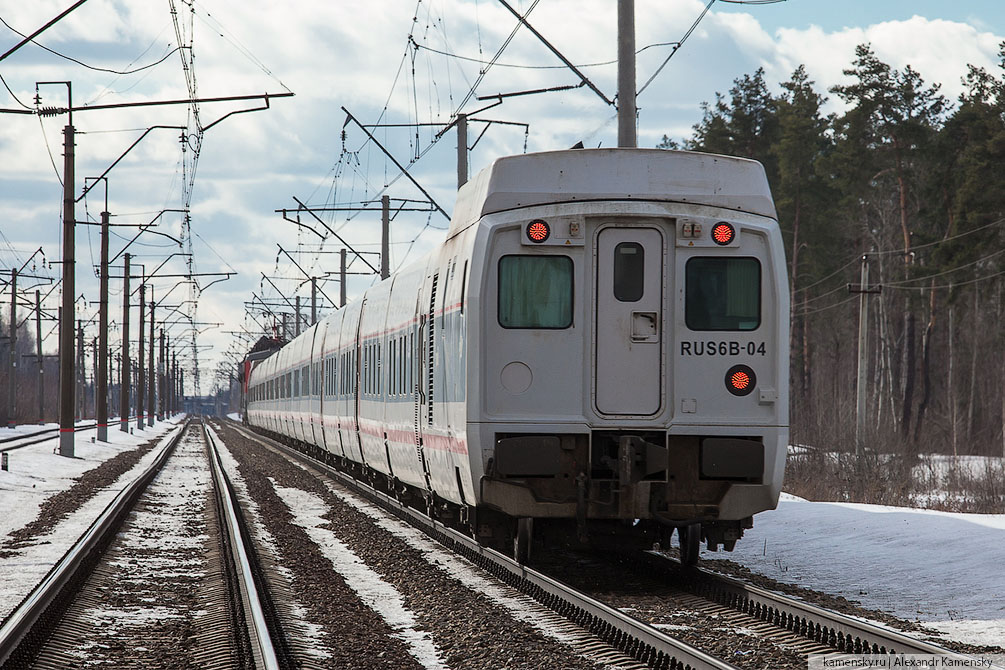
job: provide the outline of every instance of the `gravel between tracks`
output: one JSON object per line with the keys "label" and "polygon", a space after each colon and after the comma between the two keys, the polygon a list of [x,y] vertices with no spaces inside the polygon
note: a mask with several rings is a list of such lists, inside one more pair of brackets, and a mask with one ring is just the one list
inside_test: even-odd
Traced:
{"label": "gravel between tracks", "polygon": [[57,634],[73,638],[60,647],[73,649],[82,667],[180,669],[202,667],[194,654],[203,603],[200,594],[208,573],[209,533],[205,515],[212,485],[205,448],[197,428],[192,427],[182,439],[168,463],[149,486],[136,508],[130,513],[100,565],[65,618]]}
{"label": "gravel between tracks", "polygon": [[640,574],[636,568],[625,568],[613,563],[562,550],[543,550],[536,555],[534,568],[564,581],[605,603],[658,628],[669,635],[743,668],[758,670],[769,668],[803,670],[806,666],[806,657],[786,645],[764,639],[757,631],[761,623],[745,615],[703,611],[700,600],[683,591],[684,584],[676,587],[663,580]]}
{"label": "gravel between tracks", "polygon": [[[341,487],[291,463],[288,459],[240,436],[235,430],[225,429],[224,439],[239,465],[240,474],[259,507],[263,522],[283,554],[282,563],[292,571],[294,591],[314,622],[326,629],[328,638],[339,640],[332,652],[331,667],[393,668],[436,667],[436,662],[428,657],[424,667],[402,640],[402,629],[395,629],[368,607],[331,562],[308,537],[307,526],[316,537],[325,531],[341,543],[400,596],[402,607],[413,616],[415,633],[428,635],[443,664],[458,670],[482,670],[486,668],[565,668],[573,670],[599,667],[553,637],[548,637],[532,624],[514,617],[510,610],[485,595],[472,590],[437,566],[419,549],[379,525],[353,505],[345,503]],[[322,504],[323,516],[309,523],[304,501],[292,502],[303,493]],[[299,507],[294,515],[284,500]]]}

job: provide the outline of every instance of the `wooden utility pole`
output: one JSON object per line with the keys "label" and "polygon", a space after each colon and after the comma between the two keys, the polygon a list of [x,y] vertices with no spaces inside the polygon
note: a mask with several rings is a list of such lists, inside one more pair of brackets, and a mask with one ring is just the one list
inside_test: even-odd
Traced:
{"label": "wooden utility pole", "polygon": [[636,77],[634,0],[618,0],[618,137],[618,147],[637,148],[636,117]]}
{"label": "wooden utility pole", "polygon": [[131,397],[131,365],[129,353],[129,325],[130,303],[130,254],[126,253],[124,259],[123,305],[121,358],[120,371],[120,414],[119,425],[122,432],[129,432],[130,403]]}
{"label": "wooden utility pole", "polygon": [[868,255],[863,254],[862,259],[860,286],[848,285],[849,293],[858,293],[860,297],[860,306],[858,344],[858,359],[856,413],[855,450],[857,460],[862,457],[867,412],[866,403],[868,363],[868,293],[881,293],[881,287],[869,287],[869,276]]}

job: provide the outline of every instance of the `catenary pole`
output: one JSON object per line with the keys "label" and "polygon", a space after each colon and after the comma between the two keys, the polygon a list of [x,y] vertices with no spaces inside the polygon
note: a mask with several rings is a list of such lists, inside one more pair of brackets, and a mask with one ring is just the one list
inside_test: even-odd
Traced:
{"label": "catenary pole", "polygon": [[36,326],[37,360],[38,365],[37,384],[38,416],[38,420],[39,424],[44,423],[44,363],[42,346],[41,323],[41,297],[40,290],[35,290]]}
{"label": "catenary pole", "polygon": [[311,325],[317,324],[317,278],[312,276],[311,279]]}
{"label": "catenary pole", "polygon": [[[62,311],[59,325],[60,337],[60,356],[59,455],[66,457],[74,457],[74,422],[76,377],[74,368],[75,258],[74,139],[75,133],[71,117],[64,129],[63,251],[62,272]],[[71,85],[67,82],[68,91]]]}
{"label": "catenary pole", "polygon": [[155,310],[156,304],[154,298],[154,288],[152,284],[150,288],[149,313],[148,382],[147,413],[147,426],[153,426],[155,421],[155,406],[156,384],[155,386],[156,373],[154,364],[156,343],[155,336]]}
{"label": "catenary pole", "polygon": [[467,182],[469,169],[468,164],[467,129],[467,114],[457,114],[456,128],[457,130],[457,185],[458,189]]}
{"label": "catenary pole", "polygon": [[382,213],[381,254],[381,260],[380,275],[382,280],[389,278],[389,224],[390,220],[389,209],[389,196],[384,195],[381,197]]}
{"label": "catenary pole", "polygon": [[141,278],[140,291],[140,302],[138,328],[139,339],[138,344],[137,367],[138,365],[137,390],[136,415],[137,420],[136,427],[141,430],[145,427],[145,418],[144,414],[145,404],[145,388],[146,384],[144,364],[144,321],[146,308],[145,293],[146,286]]}
{"label": "catenary pole", "polygon": [[122,320],[122,336],[120,374],[120,414],[119,425],[122,432],[129,433],[129,426],[131,391],[131,383],[130,379],[131,365],[129,353],[129,326],[130,304],[130,254],[126,253],[124,257],[123,313]]}
{"label": "catenary pole", "polygon": [[77,363],[76,368],[79,387],[78,392],[78,406],[77,419],[81,420],[85,417],[86,411],[86,381],[85,354],[84,344],[83,323],[82,319],[77,319]]}
{"label": "catenary pole", "polygon": [[618,147],[635,148],[637,144],[636,123],[636,80],[634,0],[618,0],[618,96],[617,100],[618,118]]}
{"label": "catenary pole", "polygon": [[108,409],[107,388],[108,380],[107,367],[108,349],[108,287],[109,264],[109,212],[103,210],[101,217],[100,249],[99,318],[98,351],[96,357],[97,374],[96,379],[96,421],[97,427],[96,440],[103,442],[108,442]]}
{"label": "catenary pole", "polygon": [[346,303],[347,290],[346,289],[346,249],[340,249],[340,307],[344,307]]}
{"label": "catenary pole", "polygon": [[163,324],[160,330],[159,350],[158,373],[158,405],[157,418],[164,421],[165,415],[165,335]]}
{"label": "catenary pole", "polygon": [[17,314],[16,310],[17,298],[17,278],[18,272],[17,268],[12,268],[10,285],[11,289],[11,300],[9,334],[9,360],[7,405],[8,419],[8,428],[14,429],[16,422],[15,417],[16,405],[16,373],[17,369],[16,354],[17,328]]}

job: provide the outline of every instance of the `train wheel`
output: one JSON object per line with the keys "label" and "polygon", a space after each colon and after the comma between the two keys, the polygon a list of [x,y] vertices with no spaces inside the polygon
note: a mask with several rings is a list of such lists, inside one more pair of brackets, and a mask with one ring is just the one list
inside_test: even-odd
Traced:
{"label": "train wheel", "polygon": [[518,563],[523,564],[529,562],[531,555],[531,546],[533,538],[533,518],[519,518],[517,521],[517,531],[513,541],[514,545],[514,558]]}
{"label": "train wheel", "polygon": [[701,526],[699,522],[677,527],[680,546],[680,559],[682,564],[692,566],[697,564],[699,556]]}

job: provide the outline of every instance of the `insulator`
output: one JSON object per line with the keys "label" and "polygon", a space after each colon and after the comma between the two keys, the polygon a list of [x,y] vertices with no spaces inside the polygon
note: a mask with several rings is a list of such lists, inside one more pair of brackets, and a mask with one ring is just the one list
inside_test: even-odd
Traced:
{"label": "insulator", "polygon": [[66,112],[66,110],[56,107],[43,107],[38,110],[38,114],[43,117],[49,117],[58,115]]}

